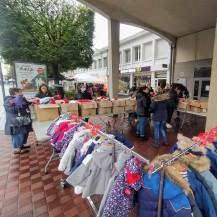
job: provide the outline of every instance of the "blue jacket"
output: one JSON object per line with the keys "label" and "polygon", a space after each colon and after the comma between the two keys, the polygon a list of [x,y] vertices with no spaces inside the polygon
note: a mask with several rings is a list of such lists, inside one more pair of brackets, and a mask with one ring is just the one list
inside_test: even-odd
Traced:
{"label": "blue jacket", "polygon": [[207,157],[210,159],[211,163],[211,171],[213,175],[217,178],[217,153],[212,151],[209,151],[208,149],[207,153]]}
{"label": "blue jacket", "polygon": [[166,100],[164,101],[153,101],[151,104],[150,108],[150,112],[153,113],[152,120],[155,121],[166,121],[167,119],[167,109],[168,105]]}
{"label": "blue jacket", "polygon": [[213,202],[212,201],[209,194],[206,189],[201,182],[197,179],[196,175],[192,172],[188,172],[188,180],[192,189],[194,193],[195,199],[197,203],[197,204],[201,211],[204,217],[217,217]]}
{"label": "blue jacket", "polygon": [[[163,197],[162,217],[192,217],[191,212],[191,207],[189,202],[186,196],[182,190],[181,188],[171,181],[165,176],[164,182]],[[137,196],[138,206],[138,211],[137,216],[140,217],[156,217],[157,215],[158,199],[160,184],[160,175],[159,173],[155,173],[149,179],[149,175],[145,174],[143,178],[143,188],[139,191]]]}

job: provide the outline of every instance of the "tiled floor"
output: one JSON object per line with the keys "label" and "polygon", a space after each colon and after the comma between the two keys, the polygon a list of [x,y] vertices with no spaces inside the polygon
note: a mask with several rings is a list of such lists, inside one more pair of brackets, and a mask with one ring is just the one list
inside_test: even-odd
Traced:
{"label": "tiled floor", "polygon": [[[10,140],[0,132],[1,143],[0,150],[0,216],[5,217],[52,217],[56,216],[61,217],[93,217],[86,200],[81,199],[79,196],[75,196],[72,188],[61,189],[60,182],[61,175],[57,170],[57,162],[53,162],[50,167],[50,173],[46,175],[44,172],[44,166],[50,154],[51,150],[49,146],[45,144],[38,146],[32,145],[30,152],[25,154],[15,156],[11,152]],[[34,144],[34,138],[32,134],[28,142]]]}
{"label": "tiled floor", "polygon": [[[42,144],[38,146],[35,146],[35,139],[33,133],[29,139],[29,144],[32,144],[29,153],[14,156],[11,152],[12,152],[9,138],[5,136],[1,130],[0,133],[1,142],[0,149],[0,216],[5,217],[76,217],[93,217],[92,213],[87,201],[78,196],[74,195],[72,187],[62,189],[60,185],[61,174],[57,170],[58,161],[52,163],[49,168],[49,174],[44,174],[44,167],[51,153],[51,149],[48,144]],[[152,138],[147,142],[141,142],[135,135],[135,130],[129,126],[126,120],[124,121],[118,120],[116,123],[118,128],[122,130],[125,135],[135,144],[135,150],[147,158],[151,159],[158,155],[168,152],[169,148],[167,147],[162,147],[158,150],[151,147]],[[185,134],[190,136],[195,135],[203,129],[203,124],[201,123],[196,127],[184,129]],[[168,132],[170,144],[175,144],[177,134],[173,129]]]}

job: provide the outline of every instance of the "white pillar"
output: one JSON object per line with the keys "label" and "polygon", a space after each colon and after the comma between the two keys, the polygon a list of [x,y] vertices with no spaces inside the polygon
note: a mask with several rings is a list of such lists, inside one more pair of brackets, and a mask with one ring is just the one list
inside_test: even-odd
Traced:
{"label": "white pillar", "polygon": [[111,19],[109,19],[108,22],[108,68],[109,76],[108,83],[109,83],[108,87],[109,91],[109,97],[112,98],[116,97],[118,96],[119,88],[119,38],[120,24],[118,21]]}
{"label": "white pillar", "polygon": [[217,126],[217,89],[216,91],[217,83],[217,21],[216,23],[215,38],[213,56],[212,66],[211,79],[210,90],[209,94],[208,105],[208,112],[206,126],[206,130],[208,130],[216,126]]}
{"label": "white pillar", "polygon": [[133,73],[130,73],[130,88],[134,87],[133,86],[134,81],[134,77]]}
{"label": "white pillar", "polygon": [[155,86],[155,72],[153,70],[151,73],[151,85],[153,89],[157,88]]}

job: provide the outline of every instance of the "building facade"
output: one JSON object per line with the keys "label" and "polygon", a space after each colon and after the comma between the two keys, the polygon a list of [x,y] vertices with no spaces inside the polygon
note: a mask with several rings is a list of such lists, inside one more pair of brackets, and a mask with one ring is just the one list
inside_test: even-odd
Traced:
{"label": "building facade", "polygon": [[[120,57],[119,72],[119,89],[121,93],[127,93],[127,92],[131,86],[135,85],[139,86],[144,84],[149,81],[154,89],[158,84],[162,83],[166,86],[166,83],[170,83],[170,61],[171,51],[170,44],[165,40],[154,34],[147,31],[142,31],[138,33],[125,39],[120,41],[120,46],[119,53]],[[87,73],[96,77],[104,76],[104,77],[108,76],[108,47],[104,47],[104,48],[96,50],[93,56],[93,62],[92,66],[88,69],[79,69],[75,70],[75,74],[80,74]]]}

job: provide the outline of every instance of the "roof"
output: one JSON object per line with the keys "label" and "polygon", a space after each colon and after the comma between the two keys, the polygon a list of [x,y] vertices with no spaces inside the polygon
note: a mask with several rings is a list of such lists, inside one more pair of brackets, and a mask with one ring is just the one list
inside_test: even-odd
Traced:
{"label": "roof", "polygon": [[172,42],[175,42],[176,38],[182,36],[201,31],[206,29],[216,27],[217,9],[217,0],[189,0],[185,1],[181,0],[132,0],[78,0],[81,2],[91,7],[106,16],[117,20],[121,22],[121,23],[132,24],[150,31],[152,31],[169,40]]}

